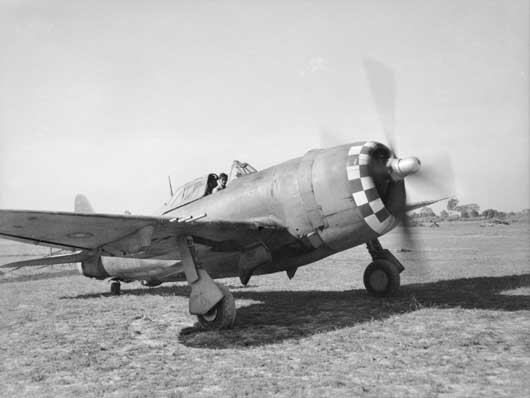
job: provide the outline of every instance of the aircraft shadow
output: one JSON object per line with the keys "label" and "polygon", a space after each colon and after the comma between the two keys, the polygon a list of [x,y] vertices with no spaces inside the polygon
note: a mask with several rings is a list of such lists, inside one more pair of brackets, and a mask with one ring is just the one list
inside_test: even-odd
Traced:
{"label": "aircraft shadow", "polygon": [[504,295],[500,292],[530,285],[530,274],[519,276],[491,277],[453,280],[424,284],[406,285],[401,288],[398,296],[392,298],[380,299],[368,296],[364,290],[355,290],[339,292],[317,291],[289,292],[237,292],[233,295],[238,299],[249,299],[260,302],[239,309],[234,329],[220,332],[205,332],[197,325],[183,329],[179,335],[180,342],[187,346],[217,349],[263,345],[280,342],[287,339],[297,339],[315,334],[352,326],[372,320],[382,320],[394,315],[415,311],[422,308],[452,308],[456,307],[507,311],[530,310],[530,295]]}
{"label": "aircraft shadow", "polygon": [[[380,299],[369,296],[364,290],[336,291],[280,291],[260,292],[240,290],[233,291],[234,298],[250,300],[257,302],[238,308],[236,324],[233,329],[214,332],[202,330],[198,324],[182,329],[179,335],[179,341],[186,346],[217,349],[256,346],[276,343],[289,339],[298,339],[315,334],[353,326],[373,320],[382,320],[394,315],[411,312],[424,308],[452,308],[481,309],[505,311],[530,310],[530,295],[503,295],[502,291],[530,286],[530,274],[512,276],[470,278],[402,286],[397,297]],[[189,296],[189,289],[185,286],[168,286],[149,289],[138,289],[124,290],[123,294],[144,295],[170,295]],[[75,298],[99,297],[102,295],[82,295]]]}

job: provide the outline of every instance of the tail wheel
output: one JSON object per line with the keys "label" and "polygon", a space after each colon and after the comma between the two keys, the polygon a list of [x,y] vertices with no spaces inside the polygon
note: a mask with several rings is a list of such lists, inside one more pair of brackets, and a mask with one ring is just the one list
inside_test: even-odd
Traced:
{"label": "tail wheel", "polygon": [[120,295],[121,286],[119,281],[114,281],[111,283],[110,290],[111,295],[118,296]]}
{"label": "tail wheel", "polygon": [[217,284],[223,293],[224,298],[209,311],[206,314],[198,315],[198,320],[202,327],[208,330],[216,330],[232,328],[236,317],[236,312],[235,301],[231,292],[224,286],[220,284]]}
{"label": "tail wheel", "polygon": [[400,276],[398,268],[389,261],[382,259],[378,259],[369,264],[364,273],[364,284],[369,294],[379,297],[387,297],[395,294],[399,288],[400,284]]}

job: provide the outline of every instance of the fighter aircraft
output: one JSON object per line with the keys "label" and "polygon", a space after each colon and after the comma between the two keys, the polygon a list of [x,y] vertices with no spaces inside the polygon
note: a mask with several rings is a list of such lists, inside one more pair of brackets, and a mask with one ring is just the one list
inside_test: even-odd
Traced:
{"label": "fighter aircraft", "polygon": [[0,210],[0,238],[71,250],[69,253],[7,264],[2,267],[38,266],[61,263],[80,263],[79,269],[86,277],[111,280],[111,294],[120,294],[120,282],[142,281],[146,286],[155,286],[164,282],[186,280],[191,287],[189,310],[206,329],[214,330],[233,327],[236,315],[234,298],[227,288],[213,281],[218,278],[238,276],[244,285],[254,275],[284,272],[292,279],[299,267],[364,243],[373,259],[364,272],[364,283],[368,292],[376,296],[389,296],[398,290],[403,266],[391,252],[382,248],[378,238],[393,229],[409,210],[434,202],[407,204],[404,179],[420,171],[421,163],[417,157],[398,158],[392,147],[368,140],[308,151],[302,156],[259,171],[248,164],[234,161],[226,188],[216,193],[210,193],[215,176],[211,173],[192,181],[173,191],[170,200],[153,216],[95,213],[87,199],[81,195],[76,196],[74,212],[59,212],[12,210]]}

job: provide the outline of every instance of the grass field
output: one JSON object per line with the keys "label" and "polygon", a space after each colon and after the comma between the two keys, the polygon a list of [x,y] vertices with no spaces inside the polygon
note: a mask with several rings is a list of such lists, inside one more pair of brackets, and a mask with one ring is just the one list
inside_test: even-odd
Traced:
{"label": "grass field", "polygon": [[[223,280],[234,292],[239,315],[234,330],[218,332],[202,332],[187,311],[188,288],[183,284],[169,284],[154,288],[144,288],[138,284],[122,285],[122,296],[109,297],[109,284],[75,275],[69,267],[5,272],[0,278],[0,396],[59,396],[202,397],[219,396],[337,397],[348,396],[387,397],[489,396],[494,397],[521,397],[530,395],[530,224],[523,222],[485,228],[474,222],[442,223],[440,228],[420,227],[413,229],[422,251],[401,252],[397,232],[381,238],[383,245],[393,251],[406,267],[399,296],[388,299],[377,299],[366,296],[362,284],[362,273],[369,261],[369,255],[363,247],[353,249],[300,269],[292,281],[284,273],[253,278],[245,289],[236,278]],[[28,254],[42,253],[45,249],[0,241],[0,260],[4,263]]]}

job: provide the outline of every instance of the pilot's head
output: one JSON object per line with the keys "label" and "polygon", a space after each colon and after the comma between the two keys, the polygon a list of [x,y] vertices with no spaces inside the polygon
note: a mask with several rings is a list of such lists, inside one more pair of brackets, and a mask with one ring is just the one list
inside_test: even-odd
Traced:
{"label": "pilot's head", "polygon": [[217,186],[218,182],[218,178],[216,174],[210,174],[208,177],[207,185],[210,190]]}
{"label": "pilot's head", "polygon": [[224,187],[226,185],[228,177],[227,174],[223,173],[220,173],[219,176],[218,183]]}

